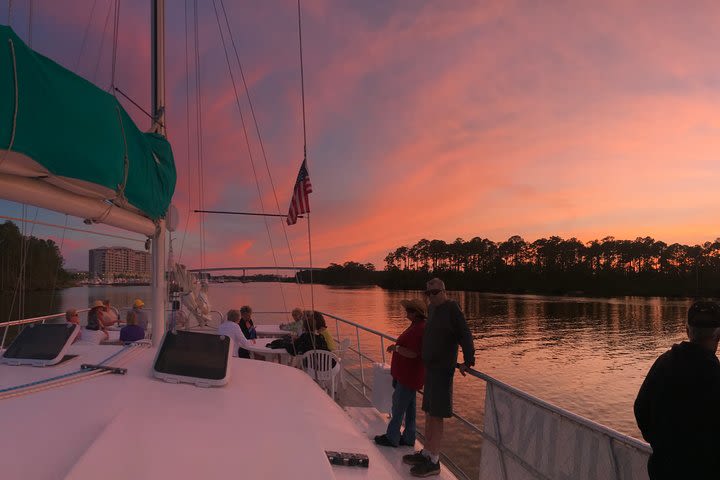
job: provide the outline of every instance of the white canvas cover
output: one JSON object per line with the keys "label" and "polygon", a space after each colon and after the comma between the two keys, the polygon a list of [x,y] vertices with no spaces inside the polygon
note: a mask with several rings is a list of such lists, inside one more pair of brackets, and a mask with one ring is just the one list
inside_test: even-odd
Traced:
{"label": "white canvas cover", "polygon": [[521,480],[549,479],[624,480],[647,480],[647,461],[651,450],[649,445],[548,404],[502,384],[487,383],[484,422],[486,436],[482,446],[480,479]]}
{"label": "white canvas cover", "polygon": [[392,398],[394,389],[392,385],[391,366],[381,363],[373,363],[373,370],[372,404],[380,413],[390,413],[392,406]]}

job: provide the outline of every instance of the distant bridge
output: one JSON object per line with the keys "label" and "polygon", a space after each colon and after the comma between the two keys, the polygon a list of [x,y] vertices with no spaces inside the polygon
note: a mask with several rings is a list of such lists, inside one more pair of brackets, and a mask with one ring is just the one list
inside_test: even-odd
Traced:
{"label": "distant bridge", "polygon": [[199,269],[188,269],[189,272],[201,273],[221,271],[239,270],[243,271],[250,270],[254,271],[257,270],[288,270],[292,271],[309,270],[323,270],[325,267],[286,267],[264,266],[259,266],[247,267],[239,266],[237,267],[218,267]]}

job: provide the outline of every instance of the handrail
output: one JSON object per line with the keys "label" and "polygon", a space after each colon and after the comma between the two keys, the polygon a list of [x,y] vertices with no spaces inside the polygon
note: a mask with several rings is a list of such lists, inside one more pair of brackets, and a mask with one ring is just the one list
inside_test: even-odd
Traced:
{"label": "handrail", "polygon": [[[66,314],[66,312],[59,313],[26,319],[22,319],[13,321],[5,322],[0,323],[0,328],[2,328],[33,323],[55,318],[64,317]],[[75,310],[79,313],[83,313],[90,310],[90,307],[85,309],[79,309]]]}
{"label": "handrail", "polygon": [[330,317],[334,319],[368,332],[372,333],[376,335],[392,341],[397,341],[397,338],[384,333],[365,326],[349,320],[344,319],[335,315],[323,312],[319,312],[326,316]]}

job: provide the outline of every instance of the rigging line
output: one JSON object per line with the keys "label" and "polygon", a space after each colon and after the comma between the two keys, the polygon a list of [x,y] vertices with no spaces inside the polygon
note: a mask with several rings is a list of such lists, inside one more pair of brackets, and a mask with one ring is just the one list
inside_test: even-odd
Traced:
{"label": "rigging line", "polygon": [[187,168],[188,190],[188,205],[186,217],[186,222],[181,243],[181,245],[177,263],[181,263],[185,241],[187,236],[191,209],[192,209],[191,182],[190,141],[190,99],[189,72],[188,41],[189,35],[188,16],[187,12],[188,8],[188,0],[185,0],[184,21],[185,25],[185,75],[186,97],[186,152]]}
{"label": "rigging line", "polygon": [[299,44],[300,67],[301,81],[301,90],[302,112],[303,135],[305,160],[307,156],[307,146],[306,123],[305,95],[304,84],[304,67],[303,56],[302,39],[301,16],[301,9],[300,0],[297,1],[298,9],[298,22]]}
{"label": "rigging line", "polygon": [[[258,197],[263,215],[265,214],[265,208],[259,181],[250,143],[246,125],[242,111],[234,75],[233,74],[230,59],[224,37],[217,7],[216,0],[212,0],[218,27],[231,80],[238,110],[240,116],[249,156],[256,185]],[[278,263],[267,218],[263,216],[264,223],[270,247],[274,265],[277,267]],[[279,283],[284,310],[287,311],[287,306],[283,288],[281,283]],[[279,270],[275,272],[279,277]]]}
{"label": "rigging line", "polygon": [[[282,217],[283,219],[287,218],[287,215],[279,214],[258,213],[250,212],[223,211],[211,210],[194,210],[195,213],[211,213],[216,214],[239,215],[255,216],[276,217]],[[305,217],[299,214],[297,218],[303,218]]]}
{"label": "rigging line", "polygon": [[[20,250],[18,277],[18,282],[16,285],[16,295],[24,286],[23,276],[24,266],[24,258],[27,228],[27,226],[24,222],[21,229]],[[22,308],[22,294],[18,302],[18,318],[24,318]],[[26,218],[27,214],[27,206],[24,202],[22,205],[21,214],[22,218]],[[14,306],[15,296],[14,294],[10,310],[12,313]]]}
{"label": "rigging line", "polygon": [[[20,272],[21,283],[20,287],[19,310],[20,318],[24,318],[25,314],[25,307],[26,291],[27,287],[26,278],[27,262],[29,241],[27,225],[25,223],[23,230],[23,239],[21,247],[21,268]],[[26,217],[28,213],[28,206],[23,203],[23,217]]]}
{"label": "rigging line", "polygon": [[[255,127],[259,144],[272,190],[278,215],[282,215],[276,189],[274,183],[273,177],[271,173],[263,140],[260,132],[259,125],[255,112],[242,66],[228,17],[224,4],[224,0],[220,0],[220,5],[222,9],[230,39],[239,68],[240,74]],[[291,265],[295,265],[294,259],[285,222],[280,220],[281,225],[289,255]],[[298,289],[301,304],[304,310],[304,301],[301,289]]]}
{"label": "rigging line", "polygon": [[[50,311],[53,311],[55,296],[56,289],[59,272],[62,266],[62,261],[58,258],[58,263],[55,274],[51,291],[50,302]],[[61,258],[62,256],[63,248],[67,230],[67,225],[69,217],[66,213],[65,218],[65,224],[62,231],[62,236],[60,245],[59,250]]]}
{"label": "rigging line", "polygon": [[28,44],[32,49],[33,39],[33,28],[32,30],[33,22],[33,6],[34,0],[29,0],[28,3],[29,3],[28,22]]}
{"label": "rigging line", "polygon": [[4,219],[22,222],[23,223],[33,223],[39,225],[67,229],[67,230],[80,232],[88,234],[104,236],[108,237],[134,241],[143,243],[146,241],[140,239],[118,235],[99,232],[83,229],[71,227],[65,227],[61,225],[37,221],[25,220],[21,218],[8,216],[0,215],[0,219]]}
{"label": "rigging line", "polygon": [[[303,141],[304,145],[303,149],[304,155],[304,161],[307,167],[307,146],[306,123],[305,95],[304,82],[304,63],[303,59],[301,10],[300,0],[297,0],[298,10],[298,22],[299,44],[300,69],[301,83],[302,120],[303,130]],[[308,210],[308,241],[310,265],[312,268],[312,247],[311,238],[310,217],[310,213]],[[314,288],[312,271],[311,269],[310,277],[311,304],[314,310]]]}
{"label": "rigging line", "polygon": [[8,146],[0,159],[0,165],[6,160],[13,147],[15,139],[17,127],[17,117],[19,106],[19,88],[17,70],[17,62],[13,39],[8,39],[8,42],[12,59],[13,69],[14,93],[14,100],[13,121],[11,134]]}
{"label": "rigging line", "polygon": [[[198,182],[199,202],[200,209],[204,209],[204,173],[203,169],[202,108],[201,80],[200,69],[199,38],[198,5],[197,0],[194,0],[194,44],[195,64],[196,86],[196,104],[197,147]],[[200,243],[201,247],[200,258],[201,268],[205,268],[205,219],[203,214],[200,215]]]}
{"label": "rigging line", "polygon": [[109,3],[106,17],[100,44],[95,69],[93,75],[92,82],[96,83],[97,74],[102,56],[105,39],[107,30],[109,23],[110,15],[112,11],[112,3]]}
{"label": "rigging line", "polygon": [[[22,289],[22,293],[18,301],[18,310],[19,318],[23,318],[24,314],[26,289],[26,268],[29,244],[30,244],[27,232],[27,222],[23,222],[22,235],[20,249],[20,266],[16,285],[10,307],[8,321],[12,320],[12,315],[17,297],[18,292]],[[24,219],[27,215],[27,204],[22,204],[22,216]],[[40,208],[36,208],[35,217],[35,222]],[[34,225],[30,232],[30,236],[34,231]]]}
{"label": "rigging line", "polygon": [[88,35],[92,21],[93,15],[97,4],[97,0],[94,0],[90,11],[90,15],[84,32],[83,39],[81,45],[80,52],[76,61],[74,71],[78,73],[80,62],[86,46]]}
{"label": "rigging line", "polygon": [[307,224],[308,238],[309,262],[310,266],[310,280],[311,306],[314,311],[314,300],[313,277],[313,272],[312,249],[311,237],[310,218],[310,212],[308,212],[308,220]]}
{"label": "rigging line", "polygon": [[[153,119],[153,116],[142,107],[118,87],[113,87],[116,92],[120,93],[120,95],[129,101],[143,113],[150,118]],[[164,126],[163,122],[156,122],[161,126],[165,127]]]}
{"label": "rigging line", "polygon": [[112,59],[111,70],[111,82],[110,87],[112,90],[113,95],[114,93],[115,79],[117,56],[118,42],[119,26],[120,4],[119,0],[115,0],[114,26],[113,37]]}

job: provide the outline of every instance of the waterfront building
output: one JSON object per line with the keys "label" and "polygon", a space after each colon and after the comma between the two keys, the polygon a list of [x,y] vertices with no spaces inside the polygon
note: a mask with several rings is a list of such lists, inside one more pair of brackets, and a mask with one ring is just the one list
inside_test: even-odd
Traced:
{"label": "waterfront building", "polygon": [[143,281],[149,281],[151,270],[151,256],[149,252],[135,250],[125,247],[102,247],[89,250],[89,266],[90,276],[94,277],[107,281],[114,281],[118,279],[127,279]]}

